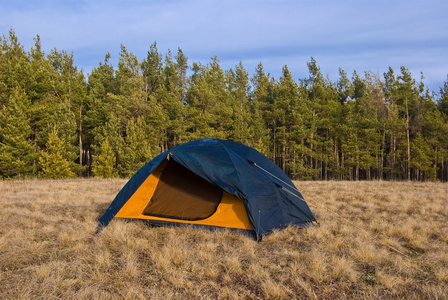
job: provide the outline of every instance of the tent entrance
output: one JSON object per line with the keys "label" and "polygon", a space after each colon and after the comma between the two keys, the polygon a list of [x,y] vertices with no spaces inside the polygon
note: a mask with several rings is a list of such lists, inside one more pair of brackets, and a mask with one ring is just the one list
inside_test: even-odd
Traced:
{"label": "tent entrance", "polygon": [[171,158],[163,170],[156,188],[150,201],[143,211],[143,215],[191,221],[202,220],[207,218],[214,214],[222,198],[223,193],[221,189],[198,176],[178,163]]}

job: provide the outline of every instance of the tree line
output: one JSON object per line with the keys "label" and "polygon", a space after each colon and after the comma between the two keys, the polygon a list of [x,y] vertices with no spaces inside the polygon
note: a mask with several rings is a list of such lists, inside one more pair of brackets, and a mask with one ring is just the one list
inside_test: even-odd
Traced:
{"label": "tree line", "polygon": [[308,63],[309,76],[295,81],[287,66],[283,67],[281,76],[277,79],[267,74],[261,62],[251,77],[241,63],[228,70],[223,70],[217,57],[213,57],[206,65],[195,61],[191,65],[180,47],[176,54],[159,52],[155,43],[150,46],[145,58],[141,61],[122,44],[117,69],[110,63],[110,53],[87,76],[74,65],[73,53],[53,49],[48,55],[43,52],[39,35],[30,51],[26,51],[11,28],[8,36],[0,37],[0,177],[5,178],[25,178],[29,177],[62,178],[79,176],[128,177],[156,155],[169,148],[199,138],[214,138],[229,139],[249,145],[269,157],[293,179],[306,180],[433,180],[448,181],[448,79],[438,92],[432,92],[423,84],[423,78],[418,82],[404,65],[398,72],[390,68],[382,75],[368,71],[361,74],[355,72],[350,76],[340,68],[338,80],[334,81],[323,75],[317,63],[312,57]]}

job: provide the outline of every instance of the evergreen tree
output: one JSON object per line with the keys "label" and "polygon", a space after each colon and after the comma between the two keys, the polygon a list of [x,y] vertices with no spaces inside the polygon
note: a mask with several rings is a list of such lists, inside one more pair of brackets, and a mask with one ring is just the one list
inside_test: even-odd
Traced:
{"label": "evergreen tree", "polygon": [[322,109],[321,101],[324,98],[325,86],[324,78],[313,56],[307,64],[310,76],[302,81],[302,93],[306,93],[308,100],[309,98],[311,116],[308,133],[309,135],[307,139],[309,144],[310,154],[308,157],[309,161],[308,164],[316,173],[313,179],[321,178],[322,170],[322,163],[321,159],[322,155],[322,148],[323,142],[322,137],[319,133],[319,124],[321,119],[320,116]]}
{"label": "evergreen tree", "polygon": [[32,133],[29,121],[27,108],[30,106],[30,102],[26,94],[17,87],[11,91],[7,105],[4,105],[0,112],[0,177],[5,178],[31,176],[35,171],[35,166],[36,156],[33,145],[30,138]]}
{"label": "evergreen tree", "polygon": [[[0,176],[7,178],[32,176],[59,177],[90,174],[93,166],[96,176],[129,176],[143,164],[162,151],[193,139],[210,137],[231,139],[248,144],[271,158],[291,177],[302,179],[365,179],[448,180],[448,81],[441,88],[435,102],[429,89],[425,87],[423,73],[418,83],[404,65],[398,75],[391,67],[383,76],[365,71],[363,78],[355,71],[350,79],[341,68],[336,83],[324,76],[313,57],[308,63],[309,77],[295,81],[286,65],[278,80],[265,73],[261,62],[250,79],[241,62],[233,69],[223,70],[216,56],[206,66],[198,62],[192,64],[191,75],[187,75],[187,59],[181,49],[174,58],[169,50],[164,56],[158,51],[156,43],[152,44],[145,59],[141,62],[122,45],[117,70],[110,62],[110,54],[92,70],[87,83],[82,71],[75,66],[73,54],[54,49],[47,55],[43,52],[40,37],[36,36],[33,47],[27,53],[11,28],[9,35],[0,37]],[[81,171],[84,166],[88,166],[88,172]]]}
{"label": "evergreen tree", "polygon": [[312,115],[316,117],[315,122],[312,126],[316,130],[310,131],[311,150],[314,152],[314,164],[312,164],[319,172],[318,178],[327,180],[329,176],[329,172],[334,171],[337,159],[334,151],[338,132],[336,124],[339,122],[341,111],[341,104],[338,99],[338,91],[334,84],[328,79],[324,78],[313,57],[308,64],[310,76],[304,82],[310,100]]}
{"label": "evergreen tree", "polygon": [[341,142],[341,179],[348,179],[350,180],[359,179],[360,155],[360,145],[358,129],[358,117],[356,113],[356,105],[354,101],[350,101],[344,105],[344,113],[343,122],[340,126],[341,134],[340,140]]}
{"label": "evergreen tree", "polygon": [[116,76],[119,89],[119,94],[124,97],[120,100],[120,104],[123,108],[123,115],[120,116],[120,120],[121,126],[125,127],[129,118],[132,117],[136,118],[141,115],[145,110],[146,96],[144,90],[144,81],[141,72],[140,64],[136,56],[132,52],[128,52],[125,46],[121,45],[121,49]]}
{"label": "evergreen tree", "polygon": [[412,141],[411,146],[411,153],[412,157],[411,166],[416,170],[416,174],[415,179],[417,180],[434,179],[436,174],[433,162],[434,160],[433,156],[433,152],[426,140],[419,132],[416,136]]}
{"label": "evergreen tree", "polygon": [[386,179],[401,179],[404,173],[402,169],[403,164],[402,161],[403,153],[402,153],[406,131],[406,124],[402,117],[402,108],[399,102],[398,81],[393,70],[390,66],[388,72],[384,74],[385,81],[384,86],[385,101],[388,108],[387,114],[386,131],[389,138],[388,145],[389,150],[387,156],[386,170],[388,173]]}
{"label": "evergreen tree", "polygon": [[[93,164],[97,158],[98,159],[99,154],[104,153],[105,149],[101,149],[101,148],[107,138],[107,150],[113,152],[114,161],[113,165],[115,169],[114,175],[125,176],[128,172],[126,169],[126,157],[125,150],[126,146],[125,141],[123,135],[124,135],[123,131],[125,130],[121,128],[119,119],[114,114],[110,114],[107,122],[96,131],[94,148],[93,149],[94,156],[93,157]],[[93,166],[92,173],[94,170],[95,166]]]}
{"label": "evergreen tree", "polygon": [[438,109],[448,117],[448,77],[447,75],[447,79],[444,83],[443,87],[440,88],[440,98],[438,101]]}
{"label": "evergreen tree", "polygon": [[18,40],[13,29],[10,29],[8,38],[4,36],[0,40],[0,106],[5,105],[8,101],[10,96],[14,94],[16,89],[26,92],[26,87],[29,81],[29,72],[28,67],[29,59],[23,47]]}
{"label": "evergreen tree", "polygon": [[76,116],[72,109],[67,99],[55,106],[54,114],[46,120],[49,123],[43,127],[42,139],[48,143],[53,128],[57,128],[58,136],[65,142],[62,144],[61,153],[63,159],[68,161],[71,169],[73,172],[78,173],[80,169],[79,165],[75,163],[76,159],[79,158],[76,145],[77,141],[77,130],[76,132],[77,124]]}
{"label": "evergreen tree", "polygon": [[150,47],[150,49],[147,53],[146,59],[142,61],[141,65],[142,73],[144,80],[144,89],[148,97],[155,97],[156,92],[162,83],[162,73],[163,67],[162,60],[162,55],[158,51],[155,41]]}
{"label": "evergreen tree", "polygon": [[113,66],[110,62],[111,57],[110,53],[106,53],[105,57],[104,62],[100,61],[98,67],[94,67],[91,72],[88,78],[88,91],[91,98],[96,99],[105,100],[107,93],[114,94],[118,94],[118,85],[117,81],[115,77],[115,71]]}
{"label": "evergreen tree", "polygon": [[150,141],[147,134],[148,133],[147,126],[143,117],[139,117],[137,120],[131,119],[128,123],[126,129],[125,148],[124,152],[125,156],[122,157],[123,165],[123,171],[121,175],[125,177],[130,177],[153,157],[151,148]]}
{"label": "evergreen tree", "polygon": [[398,78],[398,104],[401,108],[402,115],[405,122],[406,144],[406,160],[403,169],[405,171],[407,180],[411,180],[411,119],[415,112],[415,108],[417,100],[418,92],[415,86],[415,81],[412,77],[411,73],[403,66],[401,68],[401,74]]}
{"label": "evergreen tree", "polygon": [[357,156],[355,168],[355,179],[371,179],[372,171],[376,167],[381,145],[381,129],[379,125],[379,111],[382,107],[381,100],[376,97],[373,93],[375,83],[367,72],[364,80],[355,71],[353,83],[354,87],[353,101],[353,124],[357,137],[356,154]]}
{"label": "evergreen tree", "polygon": [[425,176],[422,180],[428,179],[432,180],[438,178],[441,182],[448,181],[448,138],[447,140],[448,132],[448,124],[446,116],[444,113],[439,110],[434,108],[434,109],[426,111],[423,117],[424,118],[422,132],[422,136],[430,148],[422,147],[418,147],[421,149],[426,149],[428,152],[423,154],[427,157],[432,157],[432,165],[433,171]]}
{"label": "evergreen tree", "polygon": [[65,144],[66,142],[58,136],[58,131],[55,126],[54,126],[51,132],[50,132],[48,140],[46,144],[46,149],[40,153],[39,164],[41,171],[43,177],[48,178],[57,179],[61,178],[74,177],[75,174],[71,170],[69,161],[63,158],[63,154],[66,147]]}
{"label": "evergreen tree", "polygon": [[162,122],[166,125],[165,140],[162,150],[172,147],[182,142],[183,136],[186,129],[185,118],[185,101],[187,85],[187,79],[186,74],[188,67],[187,62],[187,58],[183,53],[181,49],[179,49],[174,61],[172,58],[170,52],[166,56],[162,74],[161,74],[164,84],[159,85],[156,95],[157,101],[162,107],[165,118],[158,118]]}
{"label": "evergreen tree", "polygon": [[[368,122],[365,123],[367,128],[365,136],[369,138],[368,145],[369,149],[371,149],[371,157],[376,156],[376,163],[375,178],[379,179],[383,179],[383,169],[385,161],[386,141],[387,117],[387,108],[383,89],[384,85],[380,78],[380,75],[372,72],[366,72],[365,77],[366,87],[368,91],[366,101],[367,99],[367,107],[371,112],[369,115]],[[369,175],[366,179],[370,179]]]}
{"label": "evergreen tree", "polygon": [[112,178],[117,176],[117,172],[114,168],[116,161],[116,157],[114,153],[110,147],[107,137],[101,144],[99,153],[96,160],[93,168],[93,172],[94,176],[104,178]]}
{"label": "evergreen tree", "polygon": [[[35,105],[39,103],[48,102],[50,95],[54,93],[54,87],[52,79],[55,75],[53,72],[50,62],[45,56],[45,54],[42,49],[41,42],[39,35],[38,34],[34,40],[35,43],[31,50],[29,57],[30,60],[28,65],[29,73],[29,81],[27,84],[26,90],[32,104]],[[44,105],[39,107],[40,110],[44,110]]]}
{"label": "evergreen tree", "polygon": [[262,63],[260,62],[257,67],[251,81],[253,87],[250,98],[251,102],[251,119],[250,134],[252,142],[251,145],[256,149],[267,156],[272,157],[270,133],[268,126],[268,116],[266,115],[270,113],[270,106],[272,102],[273,95],[272,91],[273,89],[268,75],[265,74]]}
{"label": "evergreen tree", "polygon": [[92,160],[91,155],[98,139],[97,138],[105,125],[109,120],[111,114],[115,111],[116,107],[110,103],[118,93],[118,85],[115,76],[114,68],[110,63],[110,54],[107,52],[104,62],[100,62],[98,67],[92,69],[92,71],[88,78],[88,96],[86,100],[84,117],[85,121],[84,128],[85,135],[84,140],[84,160],[90,169]]}
{"label": "evergreen tree", "polygon": [[68,54],[66,51],[58,51],[54,48],[48,56],[49,60],[55,71],[55,75],[53,78],[53,84],[57,101],[54,105],[55,112],[54,119],[58,114],[63,119],[55,120],[54,124],[64,123],[65,128],[60,131],[66,136],[63,137],[67,145],[65,153],[70,153],[69,161],[75,161],[77,158],[79,166],[76,171],[81,171],[83,163],[83,128],[84,116],[83,112],[87,101],[87,86],[83,72],[78,70],[74,63],[73,53]]}
{"label": "evergreen tree", "polygon": [[49,60],[45,57],[45,53],[41,50],[41,43],[38,35],[35,39],[35,46],[31,49],[30,60],[28,67],[30,76],[30,80],[27,87],[27,94],[31,101],[31,105],[29,108],[29,115],[32,132],[33,143],[39,148],[45,148],[45,144],[52,126],[48,123],[56,124],[58,122],[53,120],[56,113],[57,107],[60,100],[58,97],[59,93],[56,89],[55,79],[58,78],[57,72],[52,66]]}
{"label": "evergreen tree", "polygon": [[275,88],[274,100],[272,108],[273,108],[274,123],[273,134],[275,145],[274,150],[275,156],[274,158],[276,163],[285,171],[286,171],[288,156],[288,151],[290,131],[291,127],[295,125],[290,121],[293,121],[292,108],[298,102],[298,88],[297,84],[293,79],[291,74],[287,66],[283,66],[283,74]]}
{"label": "evergreen tree", "polygon": [[249,77],[248,73],[244,68],[240,60],[239,65],[236,66],[235,71],[230,70],[229,75],[229,88],[233,112],[232,120],[233,124],[232,125],[230,138],[235,141],[248,144],[250,139],[249,127],[250,123],[250,118],[249,91]]}
{"label": "evergreen tree", "polygon": [[214,57],[211,63],[207,66],[195,63],[193,65],[191,78],[187,95],[186,102],[188,106],[187,117],[189,135],[188,139],[191,140],[201,138],[227,138],[230,133],[230,129],[232,125],[231,118],[233,114],[233,110],[230,104],[230,99],[228,90],[226,86],[226,77],[224,71],[220,68],[218,57]]}
{"label": "evergreen tree", "polygon": [[297,179],[305,180],[309,180],[318,176],[319,170],[312,167],[316,157],[316,152],[313,151],[315,145],[314,140],[317,129],[317,115],[313,103],[309,97],[307,89],[302,81],[299,86],[297,100],[292,103],[291,108],[290,125],[291,129],[289,147],[292,152],[292,156],[289,160],[288,164],[290,169],[290,176]]}
{"label": "evergreen tree", "polygon": [[339,73],[340,77],[337,83],[338,97],[339,100],[341,104],[345,103],[349,100],[353,93],[353,85],[349,78],[348,78],[347,74],[344,70],[340,68]]}
{"label": "evergreen tree", "polygon": [[157,104],[154,104],[152,99],[150,103],[151,106],[159,105],[163,112],[164,117],[156,119],[160,123],[159,128],[163,128],[162,150],[167,149],[178,144],[182,139],[183,134],[185,130],[185,117],[184,104],[186,89],[186,83],[187,59],[179,48],[175,61],[172,59],[170,51],[166,57],[162,73],[163,83],[159,85],[156,94]]}

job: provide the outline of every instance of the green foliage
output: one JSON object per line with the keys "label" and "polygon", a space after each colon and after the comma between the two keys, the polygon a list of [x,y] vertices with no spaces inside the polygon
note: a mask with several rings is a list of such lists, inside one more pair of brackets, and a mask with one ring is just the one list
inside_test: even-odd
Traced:
{"label": "green foliage", "polygon": [[307,64],[309,75],[296,81],[286,65],[280,78],[276,79],[265,73],[261,61],[251,76],[241,62],[231,70],[222,70],[218,57],[214,57],[206,64],[193,62],[190,68],[187,58],[180,48],[174,56],[169,49],[166,54],[160,53],[155,42],[150,47],[145,58],[141,61],[122,44],[117,69],[110,62],[110,54],[92,70],[87,79],[75,66],[73,53],[52,49],[48,55],[42,51],[40,37],[36,36],[34,45],[27,54],[12,29],[8,35],[0,39],[0,176],[7,178],[32,176],[59,177],[79,176],[128,177],[153,157],[174,146],[197,138],[214,138],[231,139],[249,145],[266,155],[294,179],[341,180],[381,179],[404,180],[448,180],[448,85],[446,81],[438,94],[433,94],[423,85],[423,75],[418,83],[406,67],[401,67],[397,75],[391,67],[384,75],[369,72],[359,73],[355,71],[350,78],[342,68],[335,83],[321,73],[321,68],[313,57]]}
{"label": "green foliage", "polygon": [[448,78],[447,76],[447,81],[445,81],[443,87],[440,88],[440,98],[438,102],[438,106],[439,110],[445,114],[448,118]]}
{"label": "green foliage", "polygon": [[72,177],[75,175],[70,168],[70,164],[68,160],[64,159],[63,154],[66,148],[66,143],[63,139],[59,137],[59,133],[54,125],[49,135],[45,150],[41,151],[39,159],[39,166],[41,170],[42,177],[47,178],[58,179]]}
{"label": "green foliage", "polygon": [[122,158],[123,166],[120,176],[130,177],[147,162],[153,157],[152,152],[151,146],[149,142],[150,140],[147,134],[147,129],[148,127],[143,117],[141,117],[136,120],[132,119],[128,122],[126,129],[126,136],[124,150],[125,155]]}
{"label": "green foliage", "polygon": [[425,139],[419,132],[416,136],[412,141],[411,148],[411,154],[413,158],[412,163],[412,167],[419,171],[418,172],[416,180],[428,179],[435,180],[435,169],[433,164],[434,160],[432,156],[434,155],[433,151]]}
{"label": "green foliage", "polygon": [[101,144],[100,150],[93,168],[93,172],[94,176],[104,178],[110,178],[117,177],[117,173],[115,169],[116,157],[110,146],[107,137]]}
{"label": "green foliage", "polygon": [[30,138],[32,133],[31,128],[27,114],[27,108],[30,102],[26,94],[19,90],[19,88],[15,88],[9,97],[7,105],[0,111],[0,176],[4,178],[29,176],[34,171],[36,156],[32,142]]}

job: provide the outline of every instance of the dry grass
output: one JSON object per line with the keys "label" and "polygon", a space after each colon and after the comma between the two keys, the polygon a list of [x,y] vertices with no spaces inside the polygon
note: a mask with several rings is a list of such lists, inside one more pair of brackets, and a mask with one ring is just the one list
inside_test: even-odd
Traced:
{"label": "dry grass", "polygon": [[448,291],[448,185],[439,183],[355,182],[296,182],[321,225],[305,229],[288,229],[274,233],[258,243],[245,236],[225,231],[212,232],[186,228],[150,228],[138,222],[113,221],[102,233],[95,235],[97,220],[126,181],[122,180],[78,180],[52,181],[0,181],[0,299],[51,299],[55,298],[78,299],[278,299],[333,299],[337,298],[366,299],[447,299]]}

